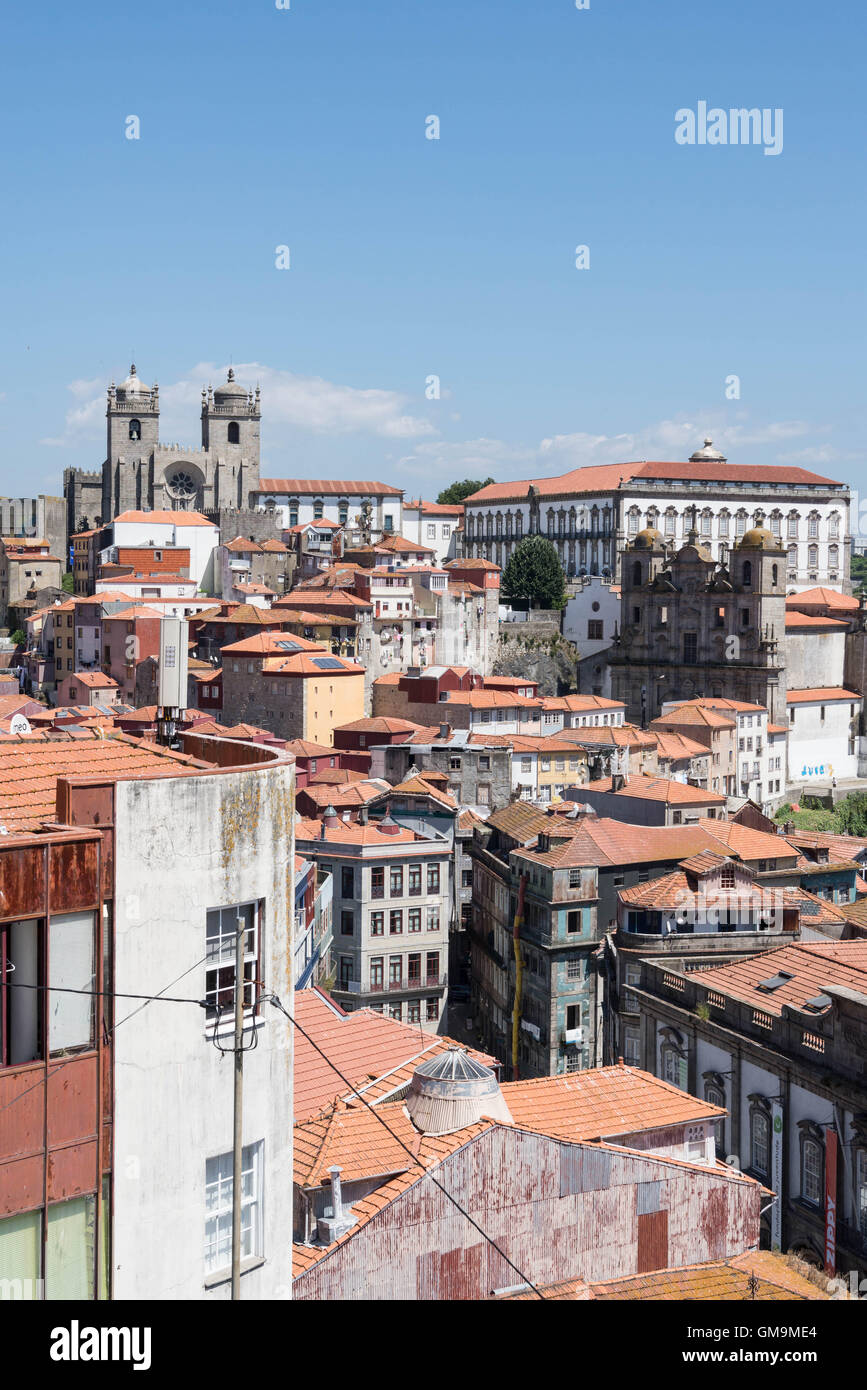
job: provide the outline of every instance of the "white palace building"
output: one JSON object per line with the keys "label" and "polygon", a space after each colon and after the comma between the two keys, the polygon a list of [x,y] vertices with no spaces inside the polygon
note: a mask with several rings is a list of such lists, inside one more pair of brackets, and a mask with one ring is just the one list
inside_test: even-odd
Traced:
{"label": "white palace building", "polygon": [[683,545],[694,518],[702,542],[722,564],[737,541],[752,527],[765,526],[787,548],[786,587],[790,595],[819,585],[847,591],[850,553],[848,486],[798,467],[730,464],[709,440],[685,462],[643,462],[582,467],[556,477],[491,484],[465,500],[465,555],[505,565],[516,544],[526,536],[541,534],[555,543],[567,578],[589,575],[618,580],[620,551],[644,528],[655,527],[673,547]]}

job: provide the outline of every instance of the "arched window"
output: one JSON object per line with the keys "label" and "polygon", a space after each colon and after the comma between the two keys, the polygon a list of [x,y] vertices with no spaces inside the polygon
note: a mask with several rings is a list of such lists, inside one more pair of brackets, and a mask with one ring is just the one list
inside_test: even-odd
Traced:
{"label": "arched window", "polygon": [[787,562],[790,570],[794,571],[797,569],[798,561],[798,549],[797,545],[791,545],[788,547],[787,558]]}
{"label": "arched window", "polygon": [[664,523],[664,533],[666,537],[674,537],[676,534],[677,513],[674,507],[668,507],[665,514]]}
{"label": "arched window", "polygon": [[818,566],[818,555],[819,553],[817,545],[810,545],[808,548],[808,567],[813,568]]}
{"label": "arched window", "polygon": [[787,537],[790,539],[797,539],[799,532],[799,517],[798,513],[793,511],[788,514],[787,521]]}
{"label": "arched window", "polygon": [[629,509],[628,518],[628,534],[633,536],[637,534],[639,529],[640,513],[638,507],[633,507]]}
{"label": "arched window", "polygon": [[746,528],[747,515],[745,510],[741,508],[736,515],[735,522],[735,531],[737,536],[743,536],[745,532]]}
{"label": "arched window", "polygon": [[730,516],[728,510],[724,509],[719,513],[718,524],[718,533],[720,537],[728,538],[730,533],[729,529],[730,525]]}
{"label": "arched window", "polygon": [[[721,1079],[714,1075],[713,1079],[705,1081],[704,1094],[706,1102],[722,1109],[726,1109],[726,1098]],[[718,1155],[723,1155],[725,1140],[724,1129],[725,1121],[721,1117],[714,1124],[716,1150]]]}
{"label": "arched window", "polygon": [[700,522],[700,532],[703,537],[709,537],[712,532],[712,513],[709,508],[705,508],[702,512]]}
{"label": "arched window", "polygon": [[141,425],[139,419],[131,419],[129,423],[129,440],[138,441],[141,439]]}
{"label": "arched window", "polygon": [[298,524],[299,510],[299,504],[298,499],[291,499],[289,502],[289,525],[292,527]]}
{"label": "arched window", "polygon": [[662,1079],[669,1083],[681,1089],[685,1089],[682,1062],[685,1061],[680,1051],[672,1044],[668,1044],[662,1047]]}
{"label": "arched window", "polygon": [[801,1144],[801,1199],[816,1205],[821,1204],[824,1188],[824,1153],[822,1144],[812,1135],[802,1133]]}
{"label": "arched window", "polygon": [[324,504],[322,499],[315,499],[313,504],[314,520],[318,520],[323,518]]}
{"label": "arched window", "polygon": [[782,516],[779,511],[774,511],[770,518],[770,529],[773,535],[778,538],[781,536]]}
{"label": "arched window", "polygon": [[833,540],[839,539],[840,529],[840,516],[836,513],[832,513],[829,519],[829,538]]}
{"label": "arched window", "polygon": [[748,588],[751,587],[752,581],[752,565],[750,561],[745,561],[743,565],[742,576],[742,583],[744,588]]}
{"label": "arched window", "polygon": [[238,423],[233,421],[228,424],[228,444],[240,444],[240,428]]}
{"label": "arched window", "polygon": [[632,568],[632,582],[633,586],[640,586],[642,582],[642,566],[640,561],[635,561]]}
{"label": "arched window", "polygon": [[778,583],[778,565],[773,563],[771,572],[772,584],[775,588]]}
{"label": "arched window", "polygon": [[339,524],[344,527],[348,524],[349,512],[349,504],[347,499],[340,499],[338,506],[338,516]]}
{"label": "arched window", "polygon": [[769,1172],[770,1142],[770,1122],[769,1115],[764,1108],[753,1106],[750,1112],[750,1166],[753,1172],[766,1177]]}
{"label": "arched window", "polygon": [[808,538],[818,538],[819,534],[819,516],[818,512],[812,512],[808,518]]}
{"label": "arched window", "polygon": [[547,529],[549,538],[553,539],[554,531],[555,515],[553,509],[549,509],[547,515]]}
{"label": "arched window", "polygon": [[828,558],[829,568],[836,569],[839,563],[839,547],[835,544],[831,544],[828,549]]}

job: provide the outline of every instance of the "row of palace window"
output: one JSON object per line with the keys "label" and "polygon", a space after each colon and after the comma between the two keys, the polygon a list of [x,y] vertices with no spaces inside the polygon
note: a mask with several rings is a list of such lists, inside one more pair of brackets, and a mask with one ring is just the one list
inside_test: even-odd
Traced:
{"label": "row of palace window", "polygon": [[[410,864],[406,871],[406,896],[421,896],[423,892],[423,878],[425,865],[419,864]],[[405,866],[390,866],[389,871],[389,897],[404,897]],[[371,867],[370,897],[376,899],[385,897],[385,867]],[[426,865],[427,877],[427,894],[435,894],[440,892],[440,865],[436,863]],[[344,898],[355,897],[354,884],[354,868],[344,867],[341,872],[341,893]]]}
{"label": "row of palace window", "polygon": [[[763,511],[756,511],[751,518],[745,509],[734,515],[734,535],[741,536],[752,526],[765,526],[777,537],[782,537],[784,521],[786,538],[796,540],[800,537],[801,515],[791,512],[785,519],[781,513],[773,513],[768,519]],[[646,514],[646,526],[661,529],[667,537],[677,535],[678,512],[669,508],[662,517],[662,528],[659,527],[660,513],[651,507]],[[711,509],[704,509],[696,520],[701,536],[710,537],[715,516]],[[717,535],[721,538],[731,536],[731,515],[727,510],[717,514]],[[819,539],[821,516],[814,512],[807,517],[807,539]],[[635,535],[641,528],[641,512],[637,507],[628,512],[627,525],[628,535]],[[840,540],[840,516],[835,513],[828,518],[827,539]],[[686,534],[693,524],[690,512],[684,512],[680,516],[682,534]]]}
{"label": "row of palace window", "polygon": [[[573,507],[569,511],[548,509],[545,516],[545,528],[549,537],[588,530],[597,531],[601,528],[607,535],[611,532],[611,510],[607,507],[600,512],[596,507],[589,512],[579,512]],[[465,521],[466,539],[492,538],[495,534],[519,539],[523,536],[524,518],[521,512],[516,513],[508,512],[475,517],[468,515]]]}
{"label": "row of palace window", "polygon": [[[437,1021],[439,1017],[440,1001],[436,996],[425,1000],[411,999],[406,1002],[406,1021],[409,1025],[422,1023],[422,1005],[424,1005],[424,1017],[427,1022]],[[403,1021],[403,1003],[399,1001],[390,1001],[386,1003],[373,1002],[364,1006],[373,1011],[387,1016],[399,1022]]]}
{"label": "row of palace window", "polygon": [[[422,929],[422,907],[406,909],[394,909],[388,912],[389,935],[401,935],[404,931],[404,917],[406,917],[406,927],[408,934],[420,933]],[[370,937],[385,936],[385,921],[386,913],[382,911],[371,911],[369,921]],[[341,910],[341,936],[355,936],[355,915],[353,910]],[[429,932],[440,931],[440,909],[438,904],[426,907],[426,927]]]}
{"label": "row of palace window", "polygon": [[[439,972],[440,952],[434,951],[424,953],[424,976],[422,971],[423,953],[419,952],[409,953],[406,957],[406,972],[404,976],[404,957],[400,955],[390,955],[387,959],[389,988],[421,988],[423,983],[427,986],[435,986],[439,984]],[[386,957],[370,957],[369,966],[369,987],[371,992],[381,991],[385,989],[385,977]]]}
{"label": "row of palace window", "polygon": [[[350,524],[349,501],[344,499],[338,503],[337,511],[339,525],[345,527]],[[299,499],[290,499],[289,504],[289,526],[293,527],[299,524]],[[313,500],[313,522],[324,519],[325,504],[323,499],[319,498]],[[387,513],[383,518],[383,531],[391,533],[394,529],[394,517]]]}

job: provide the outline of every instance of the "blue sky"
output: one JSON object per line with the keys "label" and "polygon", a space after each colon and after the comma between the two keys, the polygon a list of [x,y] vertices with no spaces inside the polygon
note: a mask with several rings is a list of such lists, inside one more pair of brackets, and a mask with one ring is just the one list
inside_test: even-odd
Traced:
{"label": "blue sky", "polygon": [[[520,477],[624,458],[685,458],[708,432],[738,462],[795,462],[862,486],[864,342],[864,8],[850,0],[827,7],[800,0],[732,0],[726,6],[649,0],[533,0],[295,0],[283,11],[270,0],[118,4],[92,2],[84,9],[55,3],[10,9],[4,20],[3,111],[1,490],[11,494],[59,490],[65,465],[96,467],[103,461],[105,384],[125,376],[133,353],[144,381],[160,380],[164,439],[197,444],[201,384],[221,378],[230,359],[243,382],[263,384],[263,475],[376,478],[431,497],[456,476]],[[771,158],[759,147],[677,145],[674,112],[707,104],[784,109],[784,151]],[[590,246],[590,269],[575,269],[576,245]],[[275,269],[277,246],[290,246],[291,270]],[[425,139],[426,116],[440,117],[440,140]],[[140,117],[140,140],[125,139],[127,116]],[[728,375],[740,377],[740,400],[725,399]],[[441,399],[426,399],[425,380],[440,377]]]}

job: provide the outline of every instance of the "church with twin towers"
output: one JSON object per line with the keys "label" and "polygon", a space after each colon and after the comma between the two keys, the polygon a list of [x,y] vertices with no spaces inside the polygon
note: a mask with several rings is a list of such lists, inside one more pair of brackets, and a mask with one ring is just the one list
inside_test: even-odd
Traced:
{"label": "church with twin towers", "polygon": [[230,367],[226,383],[201,388],[201,447],[195,448],[159,441],[159,387],[144,384],[133,364],[126,379],[116,386],[113,381],[107,390],[107,454],[100,470],[67,469],[64,476],[68,534],[106,524],[121,513],[131,510],[195,510],[211,515],[254,508],[260,477],[260,390],[241,386]]}

